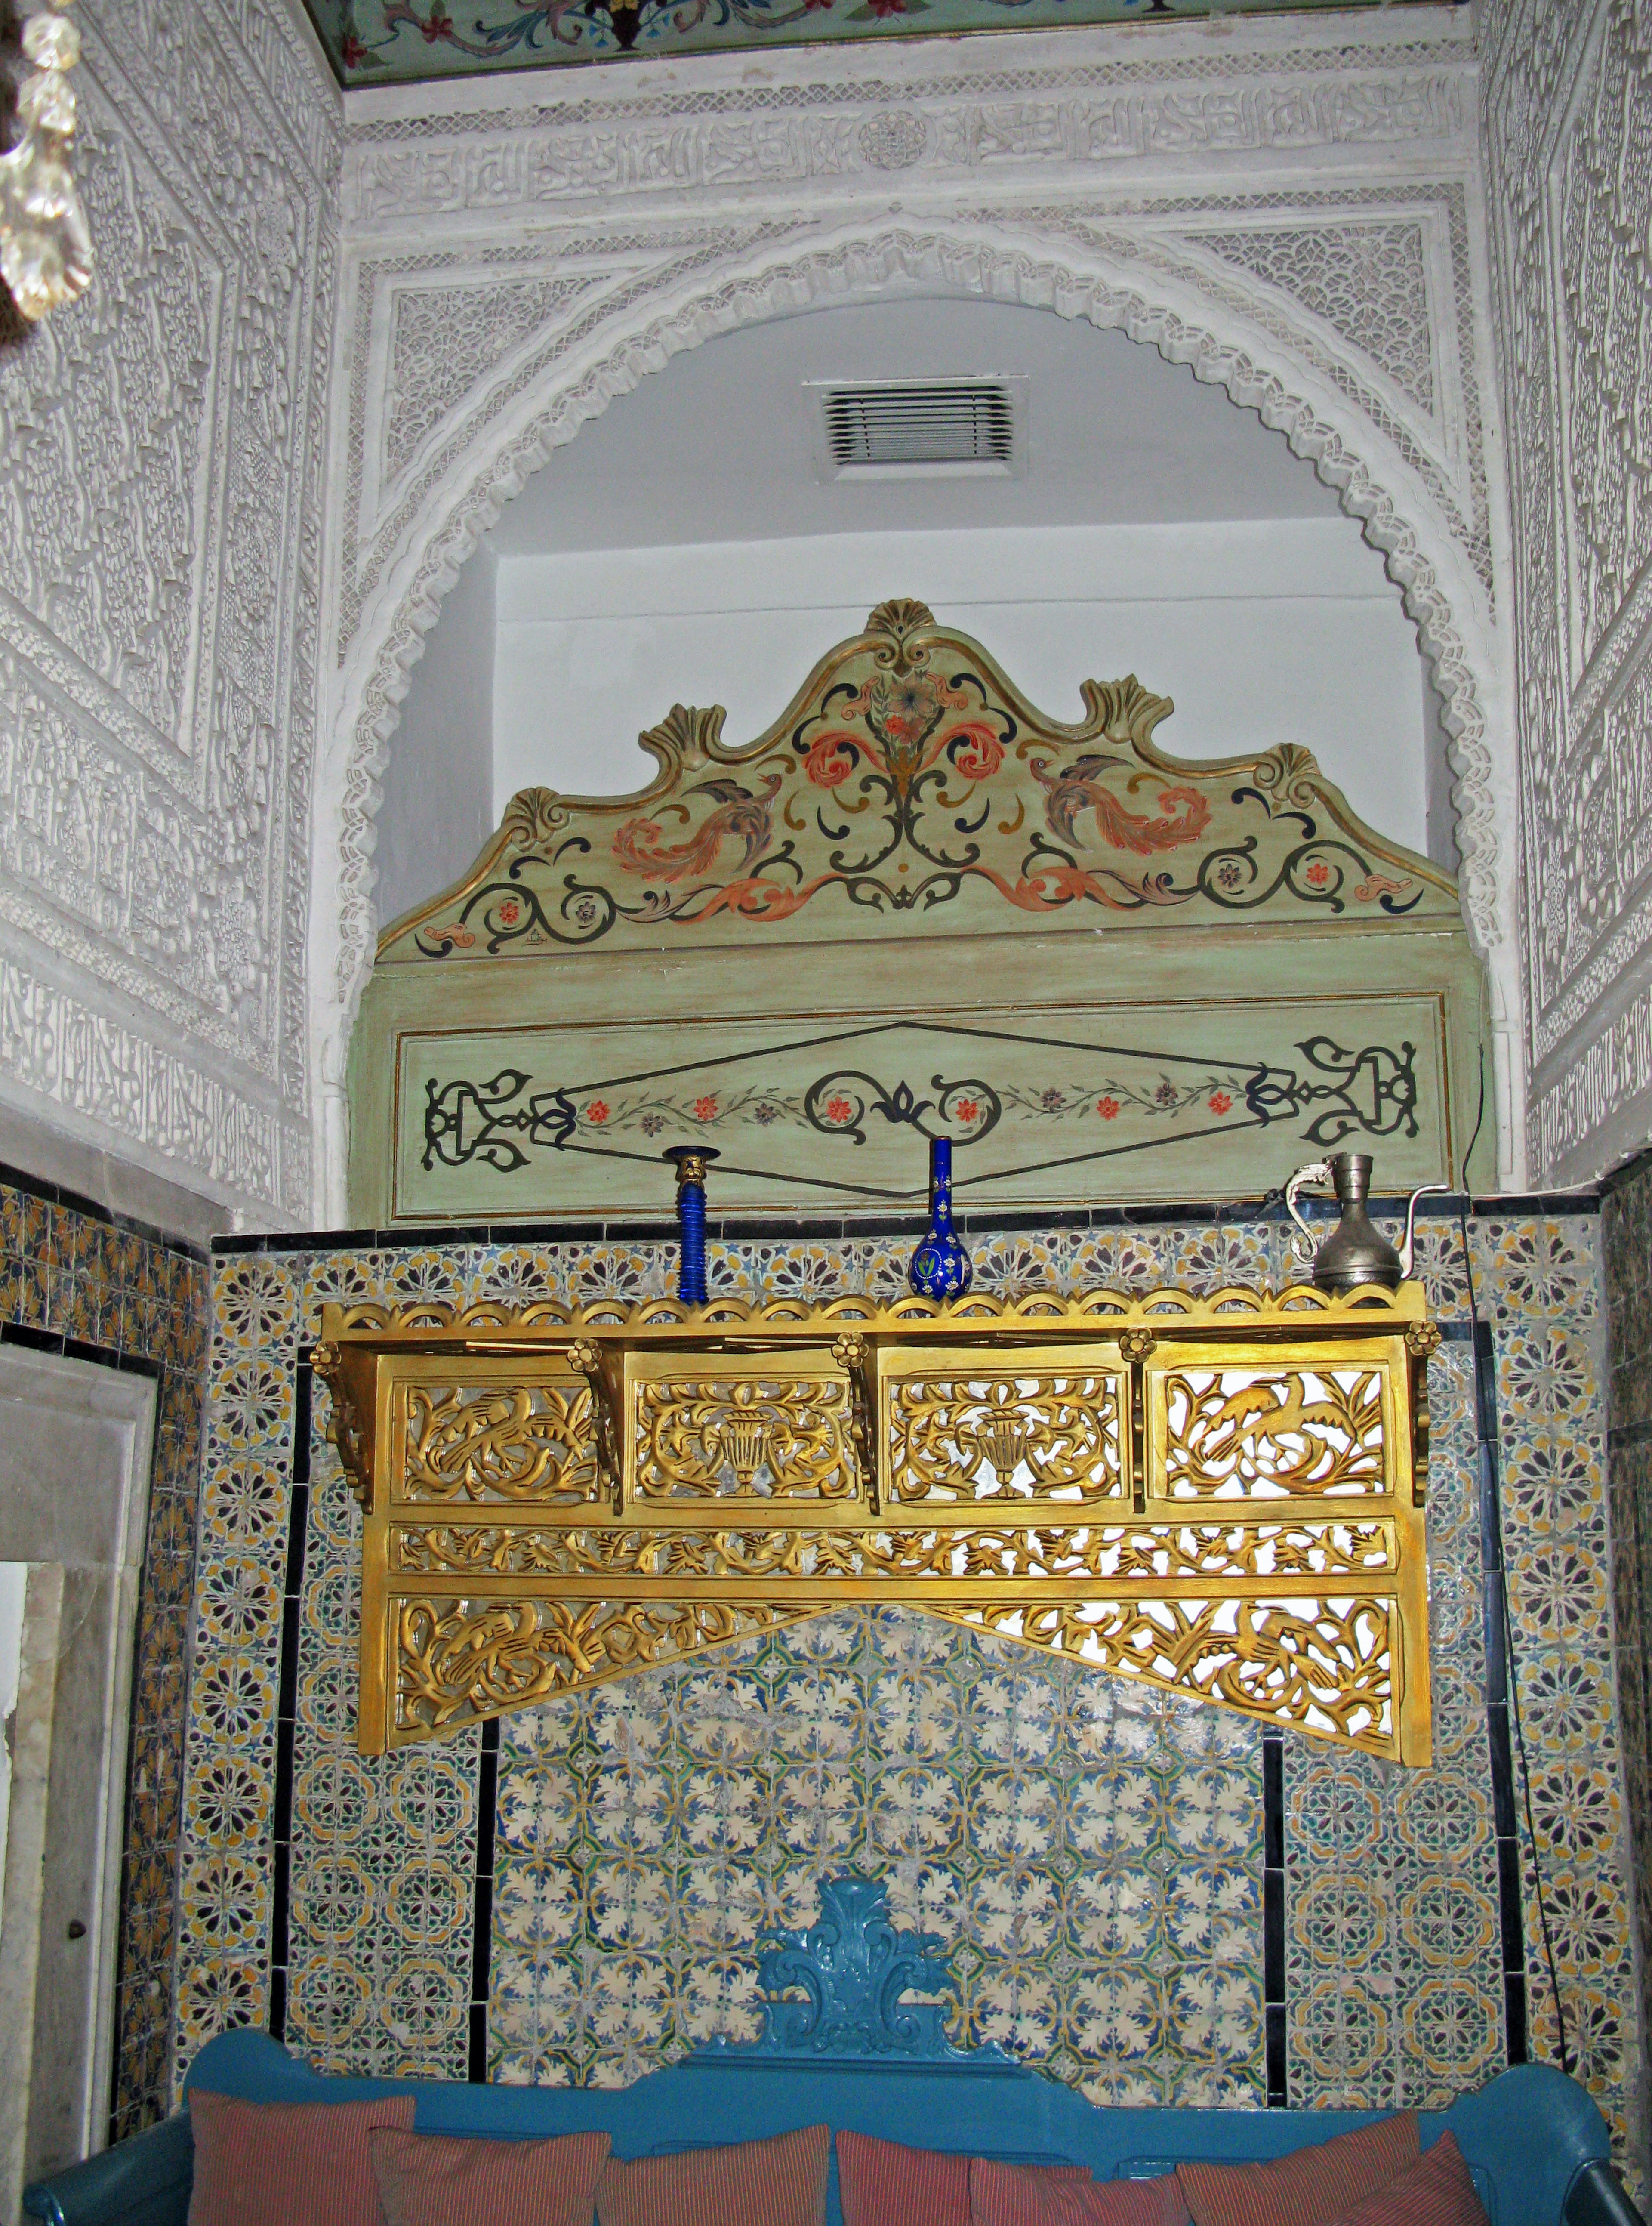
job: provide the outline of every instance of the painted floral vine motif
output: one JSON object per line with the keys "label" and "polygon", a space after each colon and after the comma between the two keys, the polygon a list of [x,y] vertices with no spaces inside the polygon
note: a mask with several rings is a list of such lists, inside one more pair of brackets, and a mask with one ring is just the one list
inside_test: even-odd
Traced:
{"label": "painted floral vine motif", "polygon": [[677,709],[642,740],[661,761],[661,775],[642,798],[581,803],[536,790],[518,796],[468,882],[388,943],[384,955],[447,959],[589,946],[627,928],[774,929],[821,901],[885,915],[932,914],[970,894],[974,918],[996,898],[1026,921],[1090,906],[1128,921],[1162,916],[1393,917],[1455,898],[1445,884],[1363,832],[1301,747],[1287,745],[1253,760],[1179,765],[1155,751],[1150,735],[1172,707],[1135,681],[1084,684],[1086,719],[1072,728],[1042,721],[969,638],[939,628],[922,605],[881,605],[861,636],[828,656],[781,724],[744,752],[723,747],[721,712]]}
{"label": "painted floral vine motif", "polygon": [[[525,1070],[505,1067],[485,1083],[461,1077],[426,1082],[423,1166],[481,1164],[508,1174],[528,1166],[536,1150],[627,1156],[661,1136],[719,1138],[740,1149],[805,1131],[857,1148],[884,1130],[909,1127],[924,1136],[948,1135],[963,1150],[1003,1129],[1031,1142],[1058,1130],[1058,1152],[1090,1157],[1115,1147],[1130,1151],[1279,1121],[1300,1122],[1303,1141],[1325,1147],[1350,1135],[1416,1135],[1418,1087],[1413,1045],[1367,1046],[1350,1053],[1323,1035],[1298,1044],[1306,1072],[1248,1063],[1140,1057],[1134,1078],[1121,1060],[1088,1082],[1071,1078],[1041,1086],[932,1074],[926,1084],[883,1079],[864,1068],[835,1067],[803,1085],[767,1083],[702,1085],[659,1078],[639,1088],[607,1084],[534,1090]],[[1027,1046],[1013,1042],[1011,1058],[1024,1071]],[[773,1065],[785,1046],[752,1055]]]}

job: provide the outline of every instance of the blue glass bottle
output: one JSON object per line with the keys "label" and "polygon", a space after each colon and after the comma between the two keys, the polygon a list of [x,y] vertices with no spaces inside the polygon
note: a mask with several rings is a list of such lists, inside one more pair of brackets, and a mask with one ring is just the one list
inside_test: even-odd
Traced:
{"label": "blue glass bottle", "polygon": [[973,1274],[969,1256],[952,1224],[952,1139],[937,1136],[931,1141],[930,1176],[930,1225],[909,1266],[909,1282],[915,1294],[939,1301],[953,1299],[969,1290]]}

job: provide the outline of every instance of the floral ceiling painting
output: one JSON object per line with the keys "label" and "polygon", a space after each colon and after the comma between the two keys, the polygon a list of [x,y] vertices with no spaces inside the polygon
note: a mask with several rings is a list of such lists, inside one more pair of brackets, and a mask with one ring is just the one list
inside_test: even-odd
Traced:
{"label": "floral ceiling painting", "polygon": [[[499,70],[604,60],[626,54],[654,57],[864,37],[1048,27],[1067,22],[1092,24],[1248,13],[1317,12],[1331,7],[1377,5],[1380,0],[1245,0],[1237,7],[1210,0],[306,0],[341,83],[349,87]],[[924,126],[915,117],[911,124],[921,140]]]}

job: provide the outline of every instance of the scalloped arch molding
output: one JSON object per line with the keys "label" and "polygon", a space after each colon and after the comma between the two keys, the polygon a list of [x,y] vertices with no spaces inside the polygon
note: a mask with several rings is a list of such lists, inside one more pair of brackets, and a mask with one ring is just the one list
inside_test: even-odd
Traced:
{"label": "scalloped arch molding", "polygon": [[[373,948],[372,824],[407,677],[461,565],[526,478],[586,422],[678,351],[746,323],[901,289],[1016,302],[1121,329],[1256,410],[1331,484],[1384,557],[1428,658],[1451,736],[1465,909],[1492,978],[1502,1177],[1521,1180],[1518,939],[1512,889],[1514,764],[1495,598],[1504,537],[1496,485],[1484,460],[1484,333],[1471,61],[1455,41],[1290,43],[1254,24],[1224,42],[1169,33],[1149,65],[1101,67],[1116,34],[1007,35],[989,43],[994,65],[928,77],[932,54],[878,55],[879,80],[793,57],[789,81],[753,97],[731,69],[712,62],[699,103],[662,102],[649,72],[629,71],[607,99],[538,109],[520,96],[488,114],[359,124],[346,140],[344,308],[351,340],[335,401],[334,480],[346,499],[333,563],[335,664],[327,744],[318,772],[310,958],[322,1213],[342,1218],[344,1049]],[[1171,100],[1184,143],[1198,118],[1240,115],[1249,145],[1186,152],[1168,180],[1151,143]],[[860,127],[891,111],[894,79],[924,130],[894,201],[874,159],[889,141]],[[1135,141],[1097,181],[1097,107],[1116,136],[1124,106]],[[994,133],[1013,139],[1015,181],[982,175],[982,147]],[[613,183],[594,209],[582,206],[601,167]],[[570,176],[579,213],[554,207]]]}

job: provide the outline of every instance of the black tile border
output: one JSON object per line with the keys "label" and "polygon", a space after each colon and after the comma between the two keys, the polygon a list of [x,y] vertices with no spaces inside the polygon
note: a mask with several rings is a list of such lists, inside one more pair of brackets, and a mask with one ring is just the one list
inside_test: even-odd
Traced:
{"label": "black tile border", "polygon": [[1513,2066],[1528,2061],[1527,1981],[1521,1856],[1509,1704],[1506,1585],[1503,1553],[1500,1498],[1501,1464],[1493,1332],[1489,1324],[1472,1323],[1477,1472],[1477,1510],[1484,1588],[1484,1700],[1497,1867],[1507,2062]]}
{"label": "black tile border", "polygon": [[0,1186],[12,1188],[150,1243],[204,1265],[208,1263],[208,1252],[192,1241],[133,1217],[117,1212],[86,1195],[54,1181],[35,1176],[0,1160]]}
{"label": "black tile border", "polygon": [[1266,2105],[1270,2108],[1288,2107],[1288,2036],[1286,1942],[1287,1909],[1286,1834],[1283,1732],[1275,1726],[1264,1726],[1261,1740],[1264,1838],[1263,1897],[1263,1936]]}
{"label": "black tile border", "polygon": [[67,1332],[48,1331],[25,1325],[0,1321],[0,1345],[11,1345],[47,1355],[85,1362],[118,1372],[141,1375],[158,1383],[168,1365],[146,1355],[135,1354],[74,1337]]}
{"label": "black tile border", "polygon": [[269,1958],[270,1976],[268,2029],[275,2040],[284,2041],[289,1996],[289,1955],[294,1758],[297,1675],[310,1493],[310,1446],[313,1377],[310,1348],[301,1348],[296,1359],[293,1425],[289,1459],[290,1499],[283,1583],[271,1835],[273,1853]]}
{"label": "black tile border", "polygon": [[[213,1237],[210,1249],[213,1259],[266,1253],[405,1250],[465,1245],[605,1243],[673,1241],[677,1232],[673,1212],[650,1215],[418,1224],[395,1227],[283,1231]],[[960,1204],[956,1218],[960,1231],[966,1236],[1194,1225],[1226,1227],[1288,1222],[1279,1192],[1256,1201],[1191,1201],[1160,1205],[988,1209]],[[848,1241],[922,1235],[928,1217],[916,1205],[910,1210],[864,1215],[826,1212],[708,1218],[707,1237],[721,1243]],[[1481,1197],[1451,1192],[1419,1200],[1418,1222],[1598,1214],[1602,1194],[1593,1190]],[[1401,1218],[1407,1203],[1404,1193],[1373,1198],[1370,1208],[1381,1217]],[[1336,1209],[1330,1200],[1302,1200],[1309,1221],[1332,1222]]]}
{"label": "black tile border", "polygon": [[472,1972],[469,2011],[467,2079],[470,2083],[486,2083],[488,2079],[488,2014],[490,2000],[493,1887],[500,1720],[489,1718],[481,1724],[476,1788],[476,1835],[473,1876]]}

